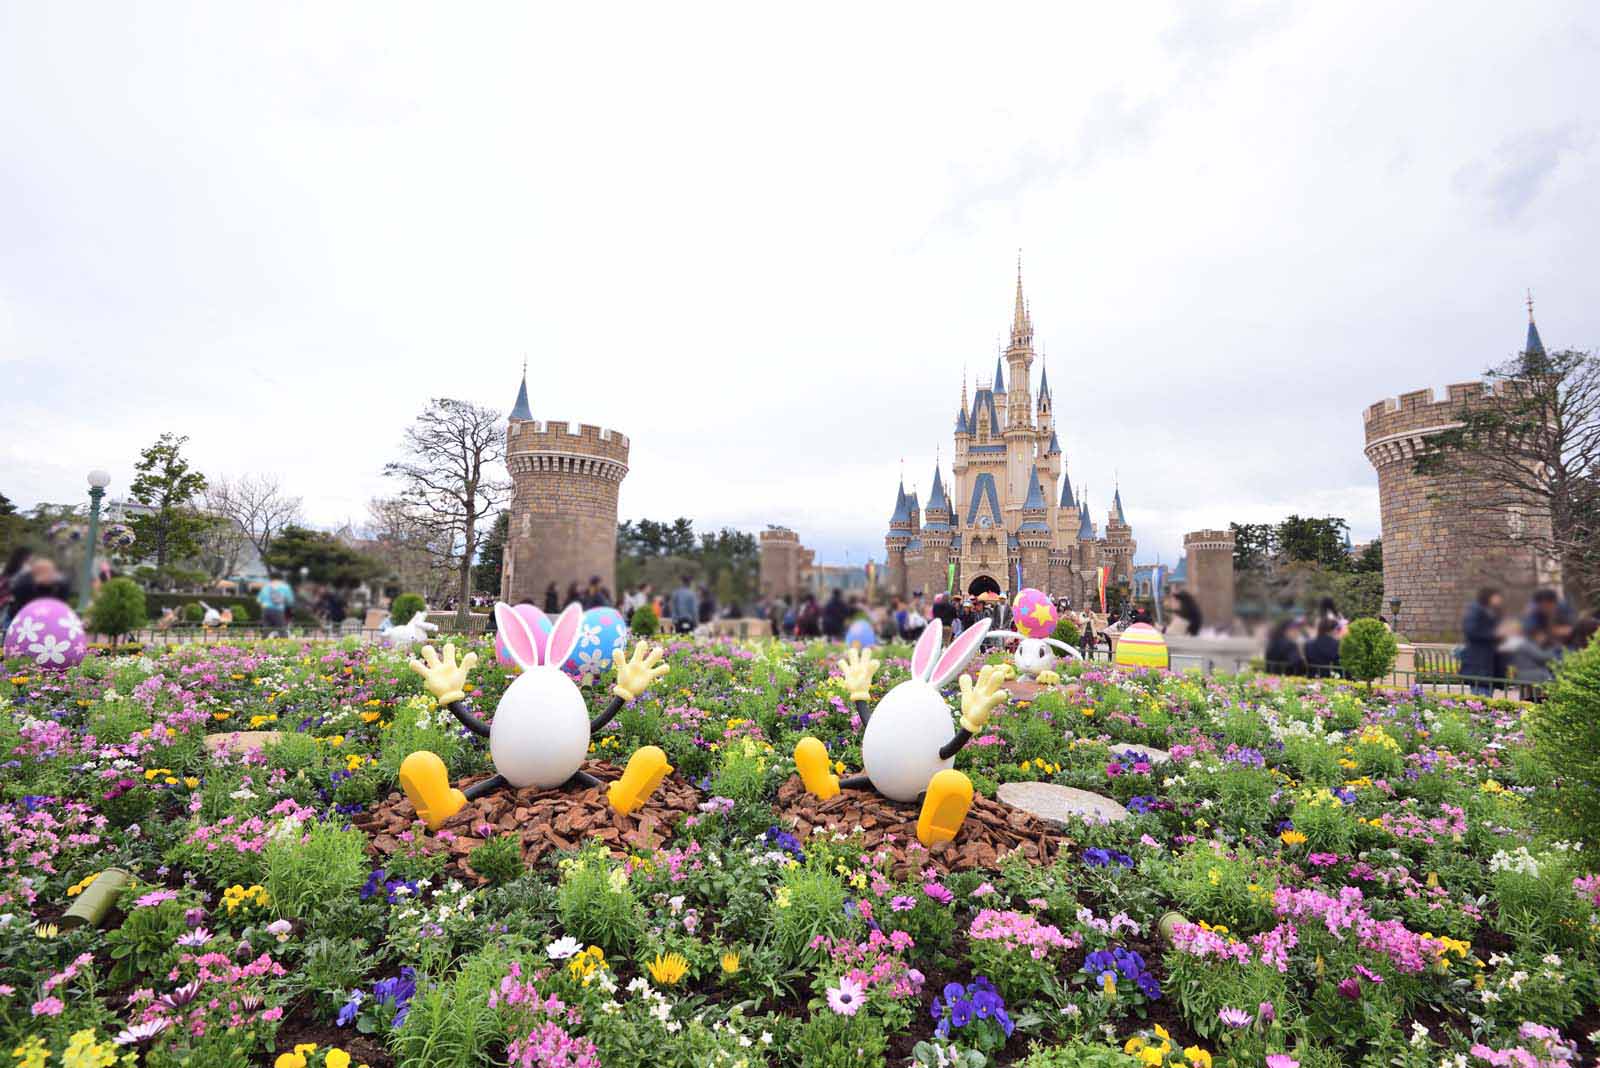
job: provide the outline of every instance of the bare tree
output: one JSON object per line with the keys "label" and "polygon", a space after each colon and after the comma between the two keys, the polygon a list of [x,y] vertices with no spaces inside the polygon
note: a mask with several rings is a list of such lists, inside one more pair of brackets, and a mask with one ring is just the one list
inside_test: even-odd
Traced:
{"label": "bare tree", "polygon": [[213,512],[210,507],[210,491],[208,490],[204,504],[207,522],[198,532],[196,538],[199,549],[198,561],[213,581],[236,573],[245,548],[251,543],[245,532],[233,518],[223,513]]}
{"label": "bare tree", "polygon": [[377,497],[369,501],[367,522],[361,526],[359,547],[384,563],[388,570],[389,581],[406,591],[418,592],[431,602],[436,601],[446,592],[455,574],[456,558],[449,541],[434,530],[418,522],[405,502],[397,498]]}
{"label": "bare tree", "polygon": [[478,548],[478,522],[498,508],[510,494],[510,481],[496,476],[502,471],[505,458],[505,426],[499,411],[458,400],[435,397],[403,436],[406,459],[385,464],[384,475],[402,480],[400,496],[410,516],[448,543],[458,571],[458,620],[464,627],[470,602],[472,565]]}
{"label": "bare tree", "polygon": [[205,510],[231,519],[260,555],[264,557],[273,538],[287,526],[301,524],[301,498],[288,496],[283,493],[276,477],[268,475],[246,475],[233,480],[218,478],[209,483],[203,499]]}
{"label": "bare tree", "polygon": [[1600,584],[1600,359],[1593,353],[1566,351],[1549,354],[1535,350],[1487,372],[1493,388],[1461,407],[1457,426],[1428,438],[1428,448],[1416,459],[1418,473],[1451,476],[1441,480],[1440,496],[1475,508],[1507,515],[1509,530],[1468,528],[1467,535],[1504,543],[1506,535],[1559,567],[1567,596],[1576,606],[1586,605]]}

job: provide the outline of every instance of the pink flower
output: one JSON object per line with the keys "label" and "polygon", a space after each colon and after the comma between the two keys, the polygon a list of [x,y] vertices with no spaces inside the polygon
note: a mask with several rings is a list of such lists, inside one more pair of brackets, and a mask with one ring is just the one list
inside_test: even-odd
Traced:
{"label": "pink flower", "polygon": [[62,1000],[54,996],[50,996],[34,1003],[32,1007],[31,1012],[34,1017],[43,1016],[56,1017],[63,1011],[64,1007]]}
{"label": "pink flower", "polygon": [[168,901],[176,900],[178,896],[177,892],[169,889],[160,889],[145,894],[136,899],[135,906],[141,908],[153,907]]}
{"label": "pink flower", "polygon": [[973,890],[971,896],[976,897],[984,897],[995,893],[995,889],[992,884],[988,882],[982,883]]}
{"label": "pink flower", "polygon": [[1245,1010],[1229,1007],[1224,1007],[1218,1011],[1218,1019],[1226,1025],[1233,1028],[1241,1028],[1249,1026],[1253,1021],[1251,1014]]}
{"label": "pink flower", "polygon": [[1299,1068],[1299,1062],[1286,1053],[1268,1054],[1266,1060],[1266,1068]]}
{"label": "pink flower", "polygon": [[865,987],[848,977],[840,979],[838,987],[827,988],[826,993],[828,1004],[831,1010],[837,1014],[849,1016],[854,1016],[861,1006],[865,993]]}
{"label": "pink flower", "polygon": [[925,895],[942,904],[948,904],[953,900],[954,894],[938,882],[928,882],[923,888]]}

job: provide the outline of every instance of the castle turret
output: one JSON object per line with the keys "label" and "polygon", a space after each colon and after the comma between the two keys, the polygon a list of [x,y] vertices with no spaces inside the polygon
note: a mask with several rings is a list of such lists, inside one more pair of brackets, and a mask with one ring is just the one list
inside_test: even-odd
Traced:
{"label": "castle turret", "polygon": [[514,405],[508,416],[508,421],[528,421],[532,419],[532,415],[528,397],[526,377],[526,363],[524,362],[523,373]]}
{"label": "castle turret", "polygon": [[934,480],[921,532],[923,575],[920,586],[927,594],[944,591],[948,584],[948,569],[954,534],[954,513],[945,488],[940,470],[936,467]]}
{"label": "castle turret", "polygon": [[1105,542],[1102,548],[1103,563],[1112,568],[1113,578],[1132,585],[1133,557],[1136,546],[1124,514],[1119,487],[1114,492],[1113,501],[1108,515]]}
{"label": "castle turret", "polygon": [[897,499],[885,541],[887,553],[886,568],[886,593],[897,596],[905,596],[907,587],[906,552],[912,538],[911,501],[904,489],[902,480],[897,493]]}
{"label": "castle turret", "polygon": [[1047,520],[1048,506],[1040,480],[1038,468],[1036,464],[1030,471],[1029,489],[1021,510],[1022,520],[1017,528],[1018,551],[1025,585],[1043,586],[1049,583],[1049,553],[1052,537]]}

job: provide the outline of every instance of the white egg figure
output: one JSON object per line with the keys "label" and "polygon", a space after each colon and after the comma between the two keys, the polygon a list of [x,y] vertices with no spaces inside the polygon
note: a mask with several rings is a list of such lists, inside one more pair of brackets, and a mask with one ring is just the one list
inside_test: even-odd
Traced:
{"label": "white egg figure", "polygon": [[[496,606],[496,620],[507,654],[522,670],[501,698],[490,726],[489,745],[496,771],[515,787],[553,788],[567,782],[580,768],[590,744],[590,720],[586,703],[577,685],[557,666],[565,662],[579,641],[583,612],[574,603],[557,618],[547,637],[535,634],[520,615],[501,604]],[[543,646],[537,658],[531,653]]]}
{"label": "white egg figure", "polygon": [[942,622],[935,620],[926,627],[913,652],[911,677],[890,690],[873,711],[861,738],[863,770],[876,790],[894,801],[911,801],[928,788],[929,781],[938,771],[953,767],[955,755],[945,758],[939,754],[955,737],[953,713],[939,690],[955,679],[979,649],[991,623],[985,618],[959,636],[941,658]]}

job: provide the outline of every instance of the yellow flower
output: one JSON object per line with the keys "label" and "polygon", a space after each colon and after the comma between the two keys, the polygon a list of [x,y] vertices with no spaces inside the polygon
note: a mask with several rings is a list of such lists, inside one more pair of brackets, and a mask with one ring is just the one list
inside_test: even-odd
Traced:
{"label": "yellow flower", "polygon": [[1307,841],[1307,837],[1304,833],[1294,830],[1286,830],[1280,834],[1280,840],[1286,845],[1290,846],[1303,844]]}
{"label": "yellow flower", "polygon": [[1146,1045],[1145,1041],[1141,1036],[1135,1035],[1127,1040],[1123,1047],[1125,1053],[1130,1054],[1136,1053]]}
{"label": "yellow flower", "polygon": [[737,974],[741,967],[741,959],[739,953],[732,951],[727,951],[721,955],[720,962],[724,974],[729,975]]}
{"label": "yellow flower", "polygon": [[1158,1024],[1153,1028],[1156,1035],[1164,1040],[1170,1041],[1170,1033],[1161,1025]]}
{"label": "yellow flower", "polygon": [[1115,975],[1109,972],[1102,975],[1102,983],[1104,995],[1109,999],[1115,999],[1117,995],[1117,987]]}
{"label": "yellow flower", "polygon": [[12,1050],[12,1056],[20,1062],[13,1068],[42,1068],[51,1055],[43,1039],[34,1035]]}
{"label": "yellow flower", "polygon": [[1154,1047],[1147,1046],[1138,1052],[1138,1055],[1144,1064],[1150,1066],[1157,1066],[1162,1064],[1165,1056],[1161,1049]]}
{"label": "yellow flower", "polygon": [[200,785],[200,781],[197,777],[187,776],[183,780],[186,787],[190,789],[195,789]]}
{"label": "yellow flower", "polygon": [[336,1047],[330,1049],[325,1056],[325,1068],[349,1068],[351,1057],[347,1052]]}
{"label": "yellow flower", "polygon": [[673,952],[662,955],[657,955],[646,968],[657,983],[668,986],[674,985],[684,977],[688,970],[688,962],[681,954]]}
{"label": "yellow flower", "polygon": [[60,933],[58,925],[53,923],[40,923],[35,930],[36,937],[43,939],[49,939],[57,937]]}
{"label": "yellow flower", "polygon": [[297,1052],[279,1054],[274,1063],[274,1068],[306,1068],[307,1062],[305,1056]]}
{"label": "yellow flower", "polygon": [[1191,1064],[1204,1068],[1212,1068],[1212,1054],[1198,1046],[1192,1046],[1184,1048],[1184,1054]]}
{"label": "yellow flower", "polygon": [[308,1055],[315,1051],[318,1046],[314,1043],[301,1043],[295,1045],[293,1052],[303,1055]]}

